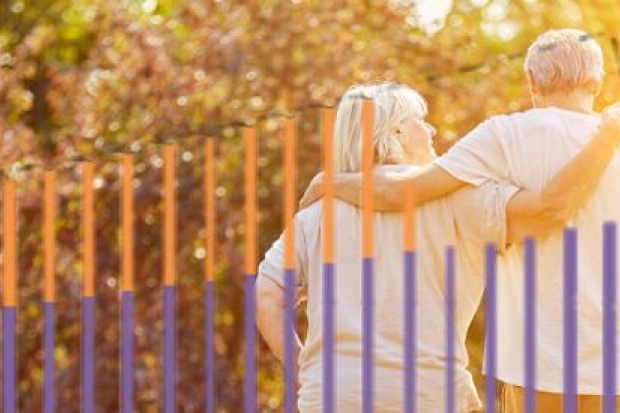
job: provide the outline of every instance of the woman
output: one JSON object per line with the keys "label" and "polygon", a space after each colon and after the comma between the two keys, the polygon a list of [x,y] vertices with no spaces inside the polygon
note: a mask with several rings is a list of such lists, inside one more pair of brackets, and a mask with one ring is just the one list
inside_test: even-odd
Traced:
{"label": "woman", "polygon": [[[417,411],[432,413],[444,411],[470,412],[482,407],[470,374],[467,370],[466,334],[482,295],[484,267],[484,245],[490,242],[502,249],[510,242],[521,240],[525,234],[541,236],[564,225],[563,218],[533,223],[523,211],[540,208],[540,197],[511,186],[490,182],[477,188],[467,187],[448,197],[423,205],[416,212],[417,261],[416,316],[416,351],[415,358]],[[359,172],[362,168],[362,107],[364,99],[371,99],[374,107],[373,139],[376,167],[396,170],[421,167],[436,158],[432,146],[433,128],[424,121],[427,109],[424,99],[416,92],[405,86],[384,84],[351,88],[342,98],[336,117],[334,159],[336,172]],[[374,247],[374,410],[380,412],[403,412],[404,341],[403,262],[403,217],[398,213],[375,213],[373,225]],[[361,211],[351,204],[335,201],[335,355],[336,411],[345,413],[361,411],[363,397],[361,388],[362,362]],[[307,298],[308,335],[303,345],[299,344],[299,408],[301,412],[322,412],[322,233],[322,203],[316,203],[296,215],[297,283],[301,294]],[[282,360],[283,292],[283,236],[267,252],[260,266],[257,283],[258,323],[260,331],[277,357]],[[453,246],[456,260],[456,287],[452,290],[455,303],[453,329],[446,330],[446,249]],[[562,172],[576,166],[571,163],[545,188],[568,190],[576,184],[562,179]],[[450,331],[455,352],[448,356],[446,331]],[[448,359],[453,367],[452,386],[446,386]],[[604,139],[611,140],[610,134],[601,133]],[[445,388],[453,388],[455,393],[447,394]],[[577,160],[586,164],[591,158]]]}

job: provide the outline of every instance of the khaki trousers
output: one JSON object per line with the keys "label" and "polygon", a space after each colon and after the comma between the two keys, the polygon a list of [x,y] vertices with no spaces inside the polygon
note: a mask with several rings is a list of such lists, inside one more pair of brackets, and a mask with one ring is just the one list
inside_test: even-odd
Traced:
{"label": "khaki trousers", "polygon": [[[502,384],[502,388],[500,398],[500,412],[505,413],[525,413],[525,389],[519,386],[507,384]],[[536,391],[535,394],[535,411],[542,413],[563,413],[563,394]],[[603,397],[598,395],[577,395],[577,413],[602,413]],[[620,413],[620,396],[616,398],[616,413]]]}

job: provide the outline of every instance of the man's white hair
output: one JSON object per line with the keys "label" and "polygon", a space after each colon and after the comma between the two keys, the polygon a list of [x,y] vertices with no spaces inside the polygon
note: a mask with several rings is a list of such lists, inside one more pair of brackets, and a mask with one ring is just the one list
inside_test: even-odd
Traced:
{"label": "man's white hair", "polygon": [[374,157],[374,165],[403,162],[403,149],[401,143],[392,132],[398,123],[410,115],[425,117],[427,113],[427,104],[423,97],[417,92],[407,86],[391,83],[373,85],[355,86],[351,88],[343,95],[338,108],[335,122],[334,141],[335,145],[334,156],[335,172],[357,172],[362,170],[362,153],[363,138],[362,111],[364,100],[368,99],[372,101],[374,109],[373,129]]}
{"label": "man's white hair", "polygon": [[532,78],[538,87],[541,94],[546,95],[557,93],[570,93],[578,91],[596,95],[604,78],[603,55],[600,46],[592,37],[583,31],[575,29],[561,29],[559,30],[549,30],[538,37],[529,47],[523,68]]}

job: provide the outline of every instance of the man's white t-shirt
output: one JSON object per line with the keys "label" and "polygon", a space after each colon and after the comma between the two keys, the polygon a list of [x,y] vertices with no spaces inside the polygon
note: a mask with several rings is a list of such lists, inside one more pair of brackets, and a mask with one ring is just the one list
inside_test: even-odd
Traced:
{"label": "man's white t-shirt", "polygon": [[[416,261],[417,285],[416,328],[417,412],[426,413],[445,412],[446,354],[446,272],[445,261],[447,246],[454,246],[456,261],[455,356],[456,412],[467,412],[479,408],[480,404],[471,375],[467,370],[468,358],[465,343],[466,333],[480,301],[484,284],[484,246],[486,242],[504,245],[506,234],[505,206],[517,189],[511,186],[488,183],[479,188],[467,187],[446,198],[429,203],[417,209],[415,226],[417,240]],[[399,412],[403,410],[404,347],[403,216],[395,213],[374,213],[374,300],[375,310],[374,395],[376,412]],[[336,304],[335,317],[336,339],[336,411],[344,413],[362,411],[362,299],[361,210],[347,203],[335,201],[335,288]],[[296,246],[298,266],[299,286],[307,298],[308,333],[299,359],[300,379],[299,408],[305,413],[322,411],[323,279],[322,203],[318,202],[296,215]],[[284,287],[283,268],[283,237],[279,238],[267,253],[259,268],[259,276],[267,277]]]}
{"label": "man's white t-shirt", "polygon": [[[512,183],[527,190],[540,192],[558,171],[583,148],[596,131],[600,121],[599,116],[550,107],[490,118],[457,143],[435,163],[460,180],[475,185],[480,185],[489,180]],[[578,392],[584,394],[602,394],[602,289],[602,224],[606,221],[618,222],[620,218],[620,156],[616,153],[595,192],[570,223],[578,232],[577,333]],[[537,276],[535,304],[536,308],[536,388],[542,391],[563,392],[563,231],[558,231],[546,239],[537,242],[536,270]],[[498,379],[512,384],[524,386],[524,257],[523,246],[512,246],[498,261],[498,350],[497,371]]]}

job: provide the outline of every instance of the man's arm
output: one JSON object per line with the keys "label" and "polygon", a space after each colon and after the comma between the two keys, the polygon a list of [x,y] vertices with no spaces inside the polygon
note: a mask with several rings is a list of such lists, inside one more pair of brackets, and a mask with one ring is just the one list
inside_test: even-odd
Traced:
{"label": "man's arm", "polygon": [[[405,188],[411,184],[415,187],[416,205],[450,194],[466,184],[434,163],[415,171],[398,173],[392,172],[377,172],[374,176],[374,209],[380,211],[399,211],[405,207]],[[456,145],[460,151],[452,157],[469,156],[468,162],[474,162],[479,165],[492,163],[492,167],[486,167],[474,174],[467,171],[472,183],[485,178],[499,181],[506,179],[502,164],[501,150],[498,146],[491,127],[482,124]],[[336,174],[335,185],[335,196],[347,202],[360,206],[362,189],[362,173],[355,174]],[[573,205],[574,199],[567,195],[557,193],[558,189],[552,187],[548,195],[541,199],[540,213],[531,215],[543,216],[554,208],[549,205],[555,204],[558,199],[563,198]],[[616,103],[605,110],[600,130],[618,130],[620,103]],[[306,207],[321,197],[323,192],[321,175],[317,175],[308,188],[301,201],[301,206]],[[581,177],[581,173],[588,170],[590,166],[587,161],[571,172],[577,179],[593,177]],[[597,175],[597,183],[602,171],[587,171]],[[596,139],[596,143],[606,141]],[[591,181],[587,186],[592,189]],[[496,170],[502,172],[493,174]],[[579,193],[582,188],[576,189]],[[572,197],[573,192],[568,192]],[[561,186],[563,192],[565,187]]]}
{"label": "man's arm", "polygon": [[[435,164],[430,164],[418,169],[400,172],[390,171],[376,171],[373,175],[374,196],[373,201],[373,209],[380,211],[399,211],[405,208],[405,193],[407,185],[412,185],[415,189],[415,196],[416,206],[447,195],[459,189],[466,184]],[[363,184],[362,173],[341,173],[335,175],[334,190],[337,198],[357,206],[363,206],[361,197]],[[322,174],[318,174],[311,182],[300,203],[303,209],[322,197],[323,191]]]}
{"label": "man's arm", "polygon": [[603,120],[596,134],[582,150],[562,169],[555,176],[543,189],[541,193],[526,191],[520,191],[510,201],[507,207],[508,229],[508,243],[521,242],[528,236],[543,238],[555,230],[561,229],[575,214],[582,206],[596,188],[603,174],[614,155],[620,140],[620,116],[616,107],[612,107],[603,114]]}
{"label": "man's arm", "polygon": [[[405,188],[412,186],[415,190],[415,200],[418,205],[452,193],[466,184],[478,185],[490,180],[501,182],[508,179],[505,152],[498,136],[498,129],[490,119],[480,124],[452,147],[448,152],[431,164],[418,169],[414,167],[408,172],[378,172],[374,173],[373,209],[381,211],[399,211],[405,208]],[[362,173],[357,174],[337,174],[335,181],[335,196],[346,201],[359,206],[362,189]],[[322,196],[321,177],[316,177],[302,199],[302,208],[307,206]]]}

